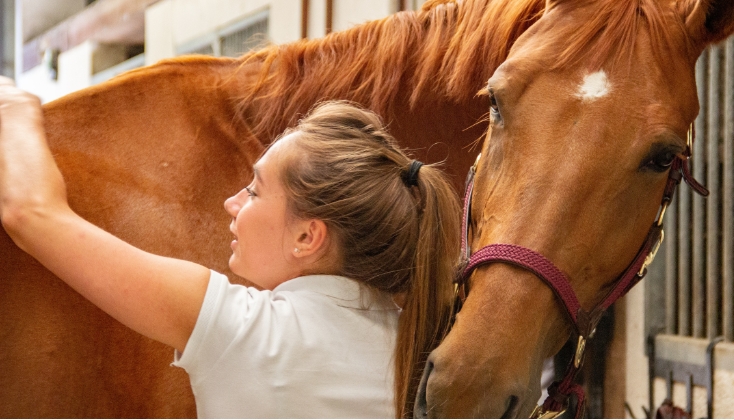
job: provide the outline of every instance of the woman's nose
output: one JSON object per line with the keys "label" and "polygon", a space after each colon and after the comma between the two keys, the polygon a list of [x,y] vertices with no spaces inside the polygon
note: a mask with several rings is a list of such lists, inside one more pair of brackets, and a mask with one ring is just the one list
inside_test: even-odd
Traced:
{"label": "woman's nose", "polygon": [[242,206],[242,195],[245,190],[243,189],[237,194],[225,200],[224,207],[227,213],[233,217],[237,215]]}

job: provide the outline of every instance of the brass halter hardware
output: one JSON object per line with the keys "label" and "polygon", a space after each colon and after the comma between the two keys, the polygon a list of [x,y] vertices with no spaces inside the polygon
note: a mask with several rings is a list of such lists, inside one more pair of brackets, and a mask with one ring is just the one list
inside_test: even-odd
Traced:
{"label": "brass halter hardware", "polygon": [[652,250],[645,258],[645,260],[638,272],[638,276],[643,276],[646,272],[647,268],[653,261],[664,239],[664,231],[660,231],[660,237],[656,244]]}
{"label": "brass halter hardware", "polygon": [[577,369],[581,366],[581,362],[582,362],[586,344],[586,340],[583,336],[579,335],[575,354],[574,359],[574,365]]}
{"label": "brass halter hardware", "polygon": [[543,411],[542,405],[538,405],[531,414],[529,418],[534,419],[555,419],[559,417],[564,414],[568,410],[566,405],[562,410],[558,411]]}

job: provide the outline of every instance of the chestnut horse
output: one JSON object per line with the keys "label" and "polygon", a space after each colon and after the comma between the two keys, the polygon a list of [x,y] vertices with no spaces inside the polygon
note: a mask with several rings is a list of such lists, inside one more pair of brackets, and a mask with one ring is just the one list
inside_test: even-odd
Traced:
{"label": "chestnut horse", "polygon": [[[699,111],[693,66],[704,48],[734,33],[734,0],[512,0],[512,7],[524,9],[542,8],[529,28],[515,40],[507,57],[486,84],[491,104],[491,124],[476,171],[471,210],[469,247],[474,251],[491,244],[507,244],[534,251],[553,263],[574,290],[582,309],[588,312],[604,298],[618,277],[632,262],[657,217],[670,173],[687,159],[687,131]],[[528,417],[540,396],[539,381],[543,360],[559,351],[572,331],[571,317],[549,286],[528,269],[505,263],[492,263],[478,268],[468,277],[468,294],[448,336],[430,355],[416,403],[416,415],[435,417]],[[498,13],[494,19],[511,19]],[[485,19],[493,12],[488,5]]]}
{"label": "chestnut horse", "polygon": [[[492,141],[485,144],[475,196],[474,246],[500,239],[541,250],[569,274],[583,303],[587,305],[626,263],[654,215],[664,176],[641,159],[655,160],[680,146],[680,136],[697,111],[691,66],[703,46],[732,32],[729,24],[717,17],[733,15],[729,1],[667,2],[604,0],[449,0],[428,2],[420,13],[402,13],[318,40],[270,47],[238,59],[182,58],[139,70],[45,106],[48,139],[66,180],[71,206],[84,217],[134,245],[151,252],[191,260],[227,273],[228,218],[221,207],[224,199],[249,181],[252,163],[272,138],[321,99],[343,98],[357,101],[380,112],[402,145],[416,150],[418,158],[429,161],[443,159],[458,183],[473,160],[467,149],[487,128],[478,123],[491,108],[487,97],[475,95],[514,48],[509,60],[493,79]],[[0,417],[192,417],[196,411],[184,372],[168,367],[173,350],[132,333],[89,304],[0,234]],[[432,370],[427,392],[429,415],[475,415],[528,414],[532,399],[538,400],[539,366],[568,335],[568,327],[548,290],[527,273],[499,264],[479,270],[471,280],[471,294],[445,345],[431,356]],[[593,81],[575,96],[586,71],[605,69],[608,92]],[[634,13],[618,13],[617,2]]]}

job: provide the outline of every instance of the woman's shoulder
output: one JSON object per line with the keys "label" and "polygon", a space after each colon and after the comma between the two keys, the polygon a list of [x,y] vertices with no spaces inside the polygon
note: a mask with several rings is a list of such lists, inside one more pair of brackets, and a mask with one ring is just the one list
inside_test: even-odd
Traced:
{"label": "woman's shoulder", "polygon": [[372,289],[357,281],[343,276],[322,274],[302,276],[292,279],[281,284],[273,290],[272,299],[276,301],[296,298],[297,299],[324,301],[330,301],[340,308],[348,308],[362,310],[393,311],[400,311],[398,307],[387,293]]}

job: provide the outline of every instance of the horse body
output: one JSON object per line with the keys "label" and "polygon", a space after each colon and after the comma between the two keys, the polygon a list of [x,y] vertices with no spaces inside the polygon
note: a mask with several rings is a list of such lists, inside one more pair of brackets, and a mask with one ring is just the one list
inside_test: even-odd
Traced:
{"label": "horse body", "polygon": [[[332,74],[339,73],[354,37],[367,36],[368,61],[388,71],[392,60],[400,59],[389,49],[381,56],[376,55],[370,31],[402,28],[416,16],[403,14],[318,41],[306,41],[283,47],[275,46],[239,59],[181,58],[125,74],[102,85],[72,94],[43,107],[48,141],[66,181],[70,205],[81,216],[134,245],[149,252],[193,261],[229,275],[232,281],[248,284],[228,270],[229,216],[223,211],[223,201],[250,182],[252,165],[273,138],[318,101],[325,99],[347,99],[369,105],[374,89],[364,87],[364,81],[377,73],[358,71],[336,88]],[[169,367],[174,350],[132,332],[90,304],[17,247],[0,230],[0,326],[0,417],[194,417],[195,404],[184,371]],[[430,83],[420,91],[421,100],[410,104],[416,92],[412,69],[417,68],[413,51],[406,51],[400,72],[393,78],[388,102],[381,102],[381,112],[398,141],[426,162],[445,159],[459,186],[473,157],[463,148],[480,138],[486,127],[474,125],[486,111],[486,100],[474,96],[482,82],[461,98],[450,97]],[[414,45],[429,31],[422,23],[410,27]],[[319,48],[339,52],[327,57],[307,53]]]}

